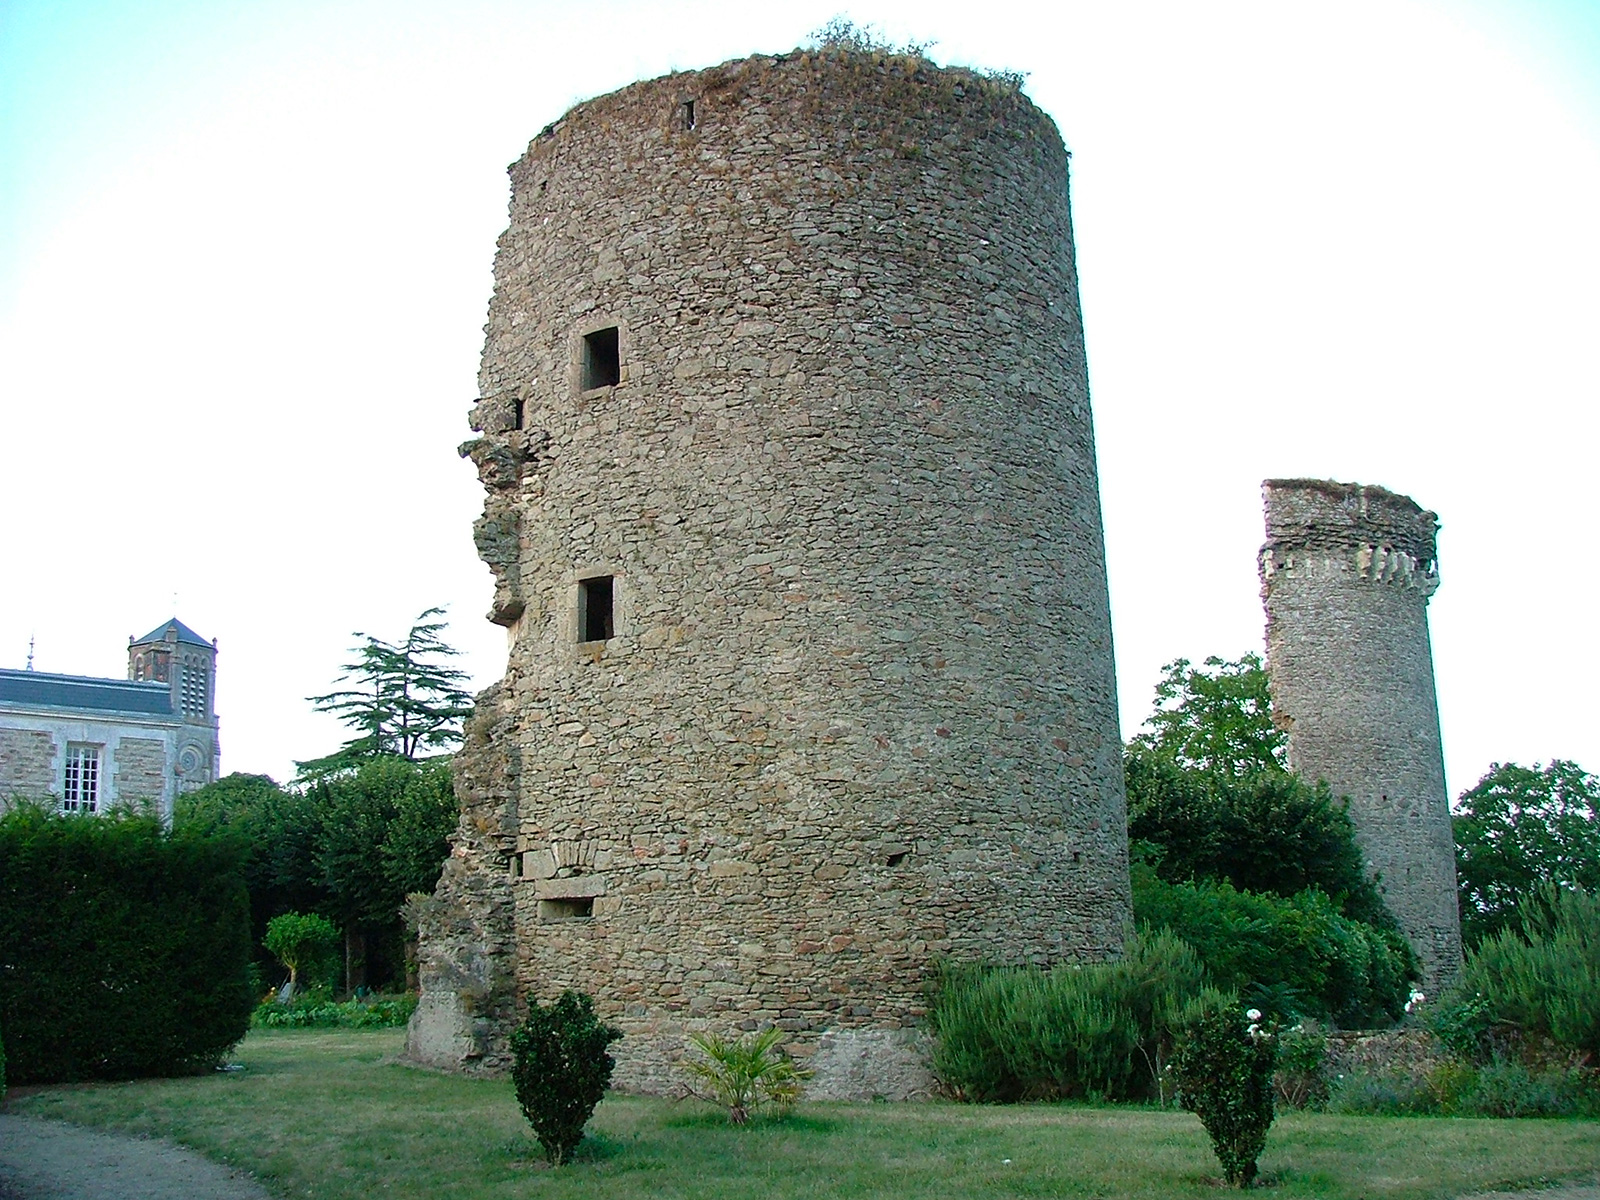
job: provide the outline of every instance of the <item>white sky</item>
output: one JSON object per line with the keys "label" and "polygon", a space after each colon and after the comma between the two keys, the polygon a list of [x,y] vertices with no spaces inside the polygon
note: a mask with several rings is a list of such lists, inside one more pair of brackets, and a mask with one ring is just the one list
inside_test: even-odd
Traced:
{"label": "white sky", "polygon": [[[651,75],[794,46],[838,11],[839,0],[759,4],[181,0],[0,0],[0,666],[22,666],[34,635],[38,670],[122,676],[126,638],[176,615],[218,641],[224,769],[291,775],[292,761],[328,752],[345,734],[303,698],[328,689],[358,630],[396,639],[423,608],[442,603],[478,687],[503,670],[502,632],[481,619],[492,589],[469,536],[483,493],[454,447],[467,436],[495,239],[506,221],[506,164],[571,103]],[[937,60],[1020,70],[1074,153],[1074,206],[1101,468],[1124,733],[1143,721],[1163,661],[1259,649],[1263,628],[1255,570],[1263,477],[1307,475],[1386,485],[1441,513],[1441,586],[1430,611],[1451,792],[1470,786],[1493,760],[1568,757],[1600,770],[1594,505],[1600,374],[1600,7],[1591,0],[1343,0],[1313,3],[882,3],[846,10],[895,38],[937,39]]]}

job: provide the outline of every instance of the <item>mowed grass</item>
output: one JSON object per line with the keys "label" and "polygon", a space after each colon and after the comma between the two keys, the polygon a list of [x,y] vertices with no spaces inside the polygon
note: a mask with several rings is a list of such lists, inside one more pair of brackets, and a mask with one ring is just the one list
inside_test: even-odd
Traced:
{"label": "mowed grass", "polygon": [[[50,1088],[12,1096],[7,1110],[175,1140],[255,1175],[280,1196],[327,1198],[694,1197],[885,1197],[957,1200],[967,1197],[1219,1197],[1218,1167],[1197,1120],[1189,1114],[1125,1108],[804,1103],[791,1118],[732,1130],[718,1113],[698,1103],[615,1096],[600,1105],[578,1164],[547,1169],[506,1079],[468,1079],[400,1064],[402,1031],[254,1031],[234,1057],[243,1070],[192,1078]],[[1455,1197],[1476,1191],[1600,1177],[1600,1125],[1594,1122],[1403,1119],[1287,1114],[1273,1126],[1261,1164],[1268,1195],[1276,1197]]]}

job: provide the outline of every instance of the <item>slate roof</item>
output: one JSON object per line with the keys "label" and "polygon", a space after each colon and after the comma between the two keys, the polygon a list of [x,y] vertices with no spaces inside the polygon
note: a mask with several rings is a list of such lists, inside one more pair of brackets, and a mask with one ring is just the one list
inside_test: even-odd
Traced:
{"label": "slate roof", "polygon": [[13,669],[0,669],[0,705],[175,717],[171,691],[168,684],[71,676]]}
{"label": "slate roof", "polygon": [[163,641],[168,628],[175,626],[177,631],[177,642],[211,648],[211,642],[206,640],[175,617],[163,623],[141,638],[136,639],[135,644],[139,645]]}

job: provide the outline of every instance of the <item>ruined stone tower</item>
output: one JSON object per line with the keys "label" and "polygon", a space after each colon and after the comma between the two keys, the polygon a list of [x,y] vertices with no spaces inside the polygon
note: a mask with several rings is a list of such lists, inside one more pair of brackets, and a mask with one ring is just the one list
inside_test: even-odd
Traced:
{"label": "ruined stone tower", "polygon": [[500,240],[470,453],[489,494],[476,540],[497,581],[492,615],[511,640],[506,678],[482,697],[457,765],[464,824],[436,896],[420,913],[423,996],[409,1044],[424,1061],[498,1065],[517,1001],[580,988],[627,1034],[614,1048],[622,1086],[671,1088],[687,1033],[781,1026],[817,1070],[812,1095],[910,1095],[927,1082],[915,1031],[935,959],[1043,963],[1115,952],[1129,917],[1125,819],[1100,509],[1062,143],[1052,123],[1010,84],[909,59],[798,51],[640,83],[578,106],[539,135],[512,169],[511,225]]}
{"label": "ruined stone tower", "polygon": [[1312,480],[1268,480],[1264,485],[1267,539],[1259,560],[1267,620],[1268,665],[1275,717],[1288,729],[1290,766],[1310,779],[1326,779],[1336,795],[1347,795],[1359,843],[1393,913],[1422,962],[1425,989],[1430,995],[1459,975],[1461,956],[1454,850],[1444,772],[1426,609],[1438,581],[1435,546],[1437,518],[1410,499],[1377,487]]}

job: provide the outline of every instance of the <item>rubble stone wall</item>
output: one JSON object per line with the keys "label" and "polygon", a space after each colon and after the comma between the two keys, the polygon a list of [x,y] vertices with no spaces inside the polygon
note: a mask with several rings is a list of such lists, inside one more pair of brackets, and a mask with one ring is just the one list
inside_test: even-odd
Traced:
{"label": "rubble stone wall", "polygon": [[1357,837],[1389,906],[1424,965],[1423,989],[1431,996],[1460,975],[1461,949],[1454,856],[1426,610],[1438,582],[1435,547],[1437,517],[1409,499],[1380,488],[1313,480],[1269,480],[1264,485],[1267,537],[1259,562],[1266,611],[1268,663],[1275,718],[1288,732],[1290,766],[1312,779],[1326,779],[1337,795],[1349,795]]}
{"label": "rubble stone wall", "polygon": [[[476,540],[497,581],[492,615],[512,641],[505,681],[485,695],[457,767],[463,831],[422,928],[423,1003],[412,1029],[412,1054],[442,1064],[501,1062],[510,1003],[578,987],[627,1035],[614,1047],[622,1086],[670,1091],[688,1033],[781,1026],[817,1068],[816,1095],[926,1094],[925,986],[936,959],[1047,963],[1116,953],[1130,917],[1124,800],[1098,488],[1067,192],[1068,158],[1053,123],[1009,84],[908,59],[794,52],[641,83],[578,106],[538,136],[514,166],[510,225],[499,244],[470,454],[489,493]],[[612,637],[580,641],[586,581],[611,577]],[[476,1033],[457,992],[501,1015]]]}

